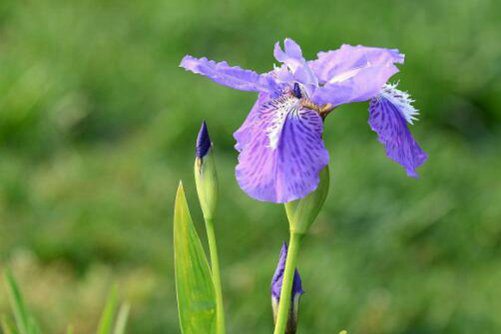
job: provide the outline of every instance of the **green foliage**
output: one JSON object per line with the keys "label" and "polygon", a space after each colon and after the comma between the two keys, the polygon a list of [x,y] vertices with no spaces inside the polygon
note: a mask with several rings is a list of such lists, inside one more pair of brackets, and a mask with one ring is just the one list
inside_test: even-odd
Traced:
{"label": "green foliage", "polygon": [[127,322],[130,306],[128,303],[121,304],[119,310],[118,307],[119,306],[118,299],[118,289],[115,285],[110,292],[107,298],[106,304],[102,313],[96,334],[124,334]]}
{"label": "green foliage", "polygon": [[[40,334],[42,333],[37,323],[26,306],[22,295],[18,285],[10,269],[4,270],[4,279],[9,297],[11,307],[15,320],[16,326],[14,329],[9,323],[6,317],[1,317],[0,323],[3,334]],[[118,317],[115,319],[116,309],[118,305],[118,299],[117,288],[115,285],[110,292],[103,311],[97,332],[97,334],[124,334],[130,307],[127,303],[122,304],[118,313]],[[66,333],[73,334],[73,327],[68,325]]]}
{"label": "green foliage", "polygon": [[130,309],[130,305],[127,303],[123,303],[120,307],[115,325],[114,327],[113,334],[125,334],[125,331],[127,323],[129,313]]}
{"label": "green foliage", "polygon": [[6,318],[2,316],[1,320],[0,318],[1,323],[0,323],[3,334],[12,334],[16,333],[14,331],[8,322]]}
{"label": "green foliage", "polygon": [[[34,319],[30,314],[26,306],[18,286],[16,282],[14,277],[8,268],[4,273],[4,280],[5,280],[10,303],[14,316],[16,324],[17,333],[22,334],[39,334],[40,332],[39,328]],[[11,331],[5,320],[4,322],[6,331]]]}
{"label": "green foliage", "polygon": [[118,301],[117,288],[115,285],[110,292],[107,298],[106,304],[102,313],[97,332],[97,334],[111,334],[112,332],[113,324],[116,314],[118,306]]}
{"label": "green foliage", "polygon": [[193,224],[186,199],[182,183],[180,183],[178,189],[175,202],[174,215],[174,248],[176,283],[178,305],[180,325],[182,332],[186,334],[208,333],[209,334],[216,333],[216,299],[212,277],[208,262],[200,240]]}

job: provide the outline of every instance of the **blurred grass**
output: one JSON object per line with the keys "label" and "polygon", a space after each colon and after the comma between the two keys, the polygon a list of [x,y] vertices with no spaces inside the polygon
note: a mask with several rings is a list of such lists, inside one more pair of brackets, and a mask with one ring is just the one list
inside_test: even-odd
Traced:
{"label": "blurred grass", "polygon": [[[327,120],[325,139],[332,156],[332,185],[326,206],[304,248],[299,264],[307,294],[303,297],[300,330],[305,333],[333,333],[345,328],[351,333],[495,333],[501,332],[501,181],[500,126],[501,84],[500,3],[493,0],[435,1],[290,1],[283,3],[260,0],[207,2],[184,0],[129,2],[113,0],[64,1],[60,0],[0,1],[0,268],[9,262],[23,289],[27,302],[46,333],[62,333],[70,321],[76,333],[86,333],[95,328],[111,282],[118,281],[122,292],[132,304],[129,333],[178,333],[171,242],[172,207],[177,181],[183,177],[190,203],[196,203],[192,172],[194,137],[202,119],[207,119],[216,147],[223,193],[217,228],[230,333],[270,333],[272,324],[268,288],[281,241],[286,238],[285,216],[281,207],[252,201],[239,190],[232,173],[236,160],[231,133],[241,124],[255,97],[251,94],[228,90],[176,67],[185,53],[212,58],[263,71],[271,68],[273,43],[288,36],[298,41],[310,59],[317,50],[333,49],[344,43],[400,48],[408,57],[398,77],[402,88],[410,91],[423,115],[412,131],[431,156],[418,181],[407,178],[399,166],[385,159],[383,149],[368,128],[366,104],[344,106]],[[6,293],[0,289],[0,315],[8,310]],[[198,209],[193,216],[201,222]]]}

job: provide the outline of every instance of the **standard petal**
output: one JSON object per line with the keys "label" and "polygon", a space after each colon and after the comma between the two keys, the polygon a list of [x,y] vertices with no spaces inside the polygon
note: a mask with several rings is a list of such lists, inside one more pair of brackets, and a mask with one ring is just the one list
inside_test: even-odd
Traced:
{"label": "standard petal", "polygon": [[398,68],[393,64],[398,63],[403,63],[404,56],[394,49],[389,49],[344,45],[339,49],[334,51],[324,52],[319,52],[317,60],[309,62],[310,66],[319,80],[322,87],[316,90],[311,99],[318,104],[330,103],[335,106],[346,103],[365,101],[377,95],[383,86],[391,76],[398,72]]}
{"label": "standard petal", "polygon": [[318,85],[318,81],[312,70],[304,58],[300,46],[296,42],[291,39],[287,38],[284,42],[284,51],[280,46],[279,42],[276,43],[274,49],[274,55],[277,60],[282,63],[286,65],[296,81],[306,86],[311,86],[315,87]]}
{"label": "standard petal", "polygon": [[240,150],[239,163],[236,168],[236,174],[237,180],[242,189],[250,196],[258,200],[279,203],[289,202],[303,197],[317,188],[319,181],[319,173],[328,163],[329,157],[322,140],[323,123],[321,117],[314,111],[307,109],[301,108],[296,98],[290,95],[285,95],[279,98],[256,103],[256,114],[249,115],[248,124],[234,135],[239,141],[236,148]]}
{"label": "standard petal", "polygon": [[377,95],[383,86],[392,75],[398,72],[398,68],[392,64],[388,66],[377,66],[369,67],[359,71],[357,74],[341,82],[329,83],[317,89],[311,98],[316,104],[321,105],[329,103],[333,105],[334,107],[342,104],[366,101]]}
{"label": "standard petal", "polygon": [[268,92],[272,92],[277,89],[275,81],[272,76],[265,74],[261,75],[253,71],[230,66],[225,61],[221,62],[217,62],[203,58],[197,58],[187,55],[181,61],[180,66],[194,73],[203,75],[222,85],[239,90],[246,91]]}
{"label": "standard petal", "polygon": [[404,63],[404,55],[399,53],[398,49],[390,49],[371,47],[367,47],[359,45],[355,46],[344,44],[339,49],[325,52],[319,52],[316,60],[308,62],[310,66],[322,84],[337,82],[343,81],[355,75],[365,68],[376,66],[387,66],[396,63]]}
{"label": "standard petal", "polygon": [[427,159],[427,155],[414,139],[407,126],[405,112],[402,108],[402,105],[397,103],[383,94],[371,99],[369,110],[369,124],[372,130],[376,132],[378,136],[378,140],[385,146],[387,156],[403,166],[410,177],[417,177],[416,169],[424,163]]}

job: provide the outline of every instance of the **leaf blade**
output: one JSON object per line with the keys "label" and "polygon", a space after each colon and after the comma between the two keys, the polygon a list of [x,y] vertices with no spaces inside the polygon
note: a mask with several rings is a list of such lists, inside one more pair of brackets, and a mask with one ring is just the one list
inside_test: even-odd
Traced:
{"label": "leaf blade", "polygon": [[207,259],[200,240],[193,224],[186,199],[182,183],[180,183],[177,191],[174,210],[174,248],[175,270],[176,288],[180,326],[183,334],[195,334],[204,333],[211,334],[216,332],[216,300],[211,272]]}
{"label": "leaf blade", "polygon": [[4,272],[4,277],[7,287],[8,294],[11,307],[13,311],[16,324],[19,334],[29,334],[30,322],[30,317],[17,283],[10,269],[7,268]]}
{"label": "leaf blade", "polygon": [[127,322],[130,309],[130,304],[126,303],[123,303],[120,307],[114,329],[113,334],[124,334],[125,332]]}
{"label": "leaf blade", "polygon": [[101,316],[97,332],[97,334],[111,334],[112,332],[111,330],[113,325],[113,321],[115,316],[118,304],[118,298],[117,287],[114,285],[112,289],[108,295],[105,307]]}
{"label": "leaf blade", "polygon": [[2,330],[4,334],[12,334],[16,333],[12,327],[10,325],[6,317],[4,316],[2,316],[0,322],[1,326],[0,327]]}

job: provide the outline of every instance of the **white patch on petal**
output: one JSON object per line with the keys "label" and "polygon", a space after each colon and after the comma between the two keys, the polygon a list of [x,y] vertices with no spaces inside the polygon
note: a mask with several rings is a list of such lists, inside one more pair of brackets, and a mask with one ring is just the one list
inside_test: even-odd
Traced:
{"label": "white patch on petal", "polygon": [[338,83],[349,79],[357,75],[360,71],[364,69],[364,67],[360,66],[362,67],[355,68],[351,70],[341,73],[331,78],[328,82],[330,84]]}
{"label": "white patch on petal", "polygon": [[412,125],[415,120],[417,120],[417,115],[419,115],[419,111],[411,105],[414,101],[407,92],[404,92],[397,89],[398,82],[393,84],[386,84],[382,89],[378,98],[384,98],[393,104],[397,108],[408,123]]}
{"label": "white patch on petal", "polygon": [[268,114],[264,117],[270,117],[270,123],[266,130],[269,141],[268,147],[272,149],[276,149],[279,143],[284,125],[289,114],[293,116],[298,115],[300,108],[300,100],[289,94],[285,94],[278,98],[273,100],[272,100],[263,107],[263,114]]}

